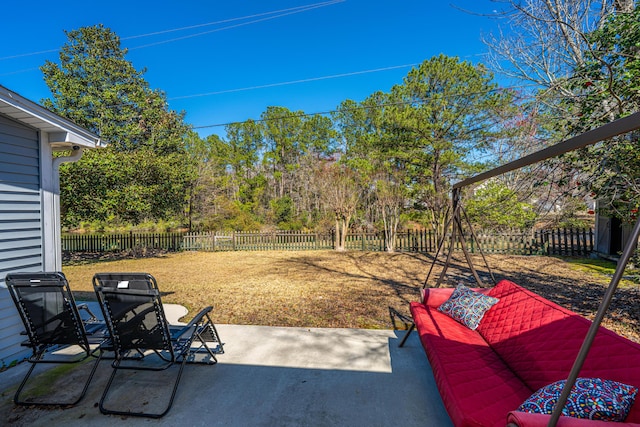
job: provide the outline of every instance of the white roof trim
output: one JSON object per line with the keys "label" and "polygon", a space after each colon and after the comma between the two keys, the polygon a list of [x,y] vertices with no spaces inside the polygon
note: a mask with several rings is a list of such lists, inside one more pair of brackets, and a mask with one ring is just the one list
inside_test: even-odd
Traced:
{"label": "white roof trim", "polygon": [[107,146],[105,142],[101,141],[100,137],[68,120],[0,85],[0,113],[33,127],[41,131],[49,133],[49,143],[56,148],[67,148],[73,145],[88,148],[95,148]]}

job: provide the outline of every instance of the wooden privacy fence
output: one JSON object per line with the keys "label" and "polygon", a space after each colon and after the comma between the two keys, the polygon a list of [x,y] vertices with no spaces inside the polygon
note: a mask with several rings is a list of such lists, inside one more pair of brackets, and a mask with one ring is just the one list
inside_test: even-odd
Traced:
{"label": "wooden privacy fence", "polygon": [[582,256],[590,254],[594,248],[594,233],[593,229],[565,229],[552,229],[535,231],[534,238],[546,254],[551,255],[578,256]]}
{"label": "wooden privacy fence", "polygon": [[[255,250],[301,250],[334,249],[334,235],[330,233],[322,233],[293,231],[257,232],[223,232],[189,233],[184,235],[183,250],[224,251]],[[409,230],[397,233],[396,244],[396,250],[400,251],[423,252],[432,252],[436,250],[437,246],[435,234],[431,231],[423,230]],[[384,251],[386,246],[383,232],[353,232],[347,235],[345,247],[348,250],[377,251]]]}
{"label": "wooden privacy fence", "polygon": [[[97,252],[120,251],[144,248],[172,251],[182,250],[219,251],[309,250],[334,249],[334,239],[333,234],[296,231],[274,231],[272,232],[216,232],[194,233],[134,233],[112,234],[66,234],[62,236],[62,250],[68,252]],[[526,232],[516,231],[501,233],[476,232],[477,242],[466,235],[468,249],[472,252],[478,252],[478,242],[485,253],[531,255],[538,254],[572,256],[586,256],[594,249],[594,234],[592,229],[546,229]],[[437,249],[438,243],[435,233],[428,230],[407,230],[396,233],[395,251],[402,252],[434,253]],[[354,232],[347,235],[346,250],[384,251],[386,247],[384,232]],[[443,248],[448,249],[449,240],[447,239]]]}

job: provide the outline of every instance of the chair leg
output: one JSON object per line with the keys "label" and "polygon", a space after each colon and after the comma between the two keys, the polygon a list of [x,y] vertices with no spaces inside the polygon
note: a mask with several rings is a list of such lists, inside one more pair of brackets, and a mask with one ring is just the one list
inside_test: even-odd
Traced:
{"label": "chair leg", "polygon": [[[82,400],[93,378],[99,363],[102,357],[102,352],[101,352],[94,363],[86,381],[80,394],[76,400],[67,402],[42,402],[23,400],[20,395],[28,381],[37,363],[46,363],[37,361],[31,362],[30,360],[31,366],[21,383],[14,396],[14,403],[18,405],[28,406],[32,405],[49,406],[71,406],[75,405]],[[74,363],[78,363],[87,359],[83,359]],[[43,355],[38,355],[39,360]]]}
{"label": "chair leg", "polygon": [[[211,358],[211,361],[193,362],[189,359],[187,363],[198,363],[215,364],[217,363],[216,354],[223,354],[224,352],[223,344],[215,326],[207,314],[207,319],[206,323],[195,331],[195,336],[193,340],[194,344],[199,343],[198,347],[194,350],[193,349],[187,354],[191,357],[198,353],[208,353]],[[217,346],[213,350],[207,343],[210,342],[217,343]]]}
{"label": "chair leg", "polygon": [[119,361],[114,361],[114,367],[99,403],[100,413],[107,414],[129,416],[155,418],[160,418],[167,414],[171,408],[173,403],[186,361],[186,357],[183,357],[176,377],[168,404],[162,412],[158,413],[135,412],[125,411],[121,411],[106,408],[104,404],[111,386],[118,370],[118,368],[115,364],[119,365]]}
{"label": "chair leg", "polygon": [[18,405],[27,405],[31,403],[24,401],[20,400],[20,394],[22,391],[27,382],[35,367],[36,363],[37,362],[28,362],[30,363],[30,367],[27,373],[23,379],[21,383],[14,396],[14,403]]}
{"label": "chair leg", "polygon": [[403,347],[406,341],[411,333],[415,328],[415,323],[412,323],[410,327],[406,332],[404,336],[399,345],[399,347]]}

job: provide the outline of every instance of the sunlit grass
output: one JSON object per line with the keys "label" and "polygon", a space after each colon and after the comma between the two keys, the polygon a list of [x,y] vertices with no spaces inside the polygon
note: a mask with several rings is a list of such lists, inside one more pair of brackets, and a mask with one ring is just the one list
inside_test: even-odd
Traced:
{"label": "sunlit grass", "polygon": [[[603,259],[577,258],[570,258],[565,260],[572,268],[582,272],[593,273],[599,276],[603,282],[609,283],[616,269],[617,265],[615,262]],[[620,286],[637,286],[638,279],[637,276],[637,271],[630,271],[628,268],[620,283]]]}
{"label": "sunlit grass", "polygon": [[[213,306],[215,321],[221,323],[284,326],[379,328],[405,327],[409,321],[408,302],[419,299],[419,290],[428,266],[428,258],[414,254],[400,254],[322,251],[268,251],[264,252],[190,252],[170,254],[159,257],[101,262],[62,267],[78,299],[95,299],[91,282],[93,275],[98,272],[119,271],[139,271],[151,273],[157,279],[164,303],[177,303],[186,306],[191,316],[204,306]],[[397,318],[398,313],[408,317],[404,321]]]}
{"label": "sunlit grass", "polygon": [[[214,309],[212,317],[215,323],[279,326],[402,329],[411,324],[409,302],[419,300],[421,287],[431,263],[430,256],[411,253],[320,251],[193,252],[174,253],[154,257],[82,263],[64,266],[63,269],[78,300],[96,299],[90,280],[96,272],[148,272],[156,277],[165,303],[179,303],[189,310],[186,321],[203,307],[211,305]],[[614,263],[587,259],[561,259],[552,257],[492,255],[486,257],[497,278],[507,278],[589,318],[595,314],[599,300],[614,270]],[[607,327],[634,339],[640,336],[635,307],[613,308],[623,314],[605,321]],[[456,254],[448,271],[446,285],[453,286],[461,281],[473,286],[473,278],[462,255]],[[472,255],[476,267],[486,280],[489,276],[479,255]],[[435,269],[428,286],[434,286],[441,268],[441,262]],[[635,292],[627,292],[620,302],[635,301]],[[635,291],[626,280],[621,291]]]}

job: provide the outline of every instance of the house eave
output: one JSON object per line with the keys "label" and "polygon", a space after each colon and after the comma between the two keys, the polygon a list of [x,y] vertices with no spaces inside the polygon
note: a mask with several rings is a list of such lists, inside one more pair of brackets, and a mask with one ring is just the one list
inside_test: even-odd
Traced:
{"label": "house eave", "polygon": [[49,137],[49,142],[54,151],[69,150],[75,146],[85,148],[98,148],[106,146],[106,143],[93,133],[33,102],[10,90],[0,85],[0,114],[1,114],[28,125],[42,132],[48,133]]}

